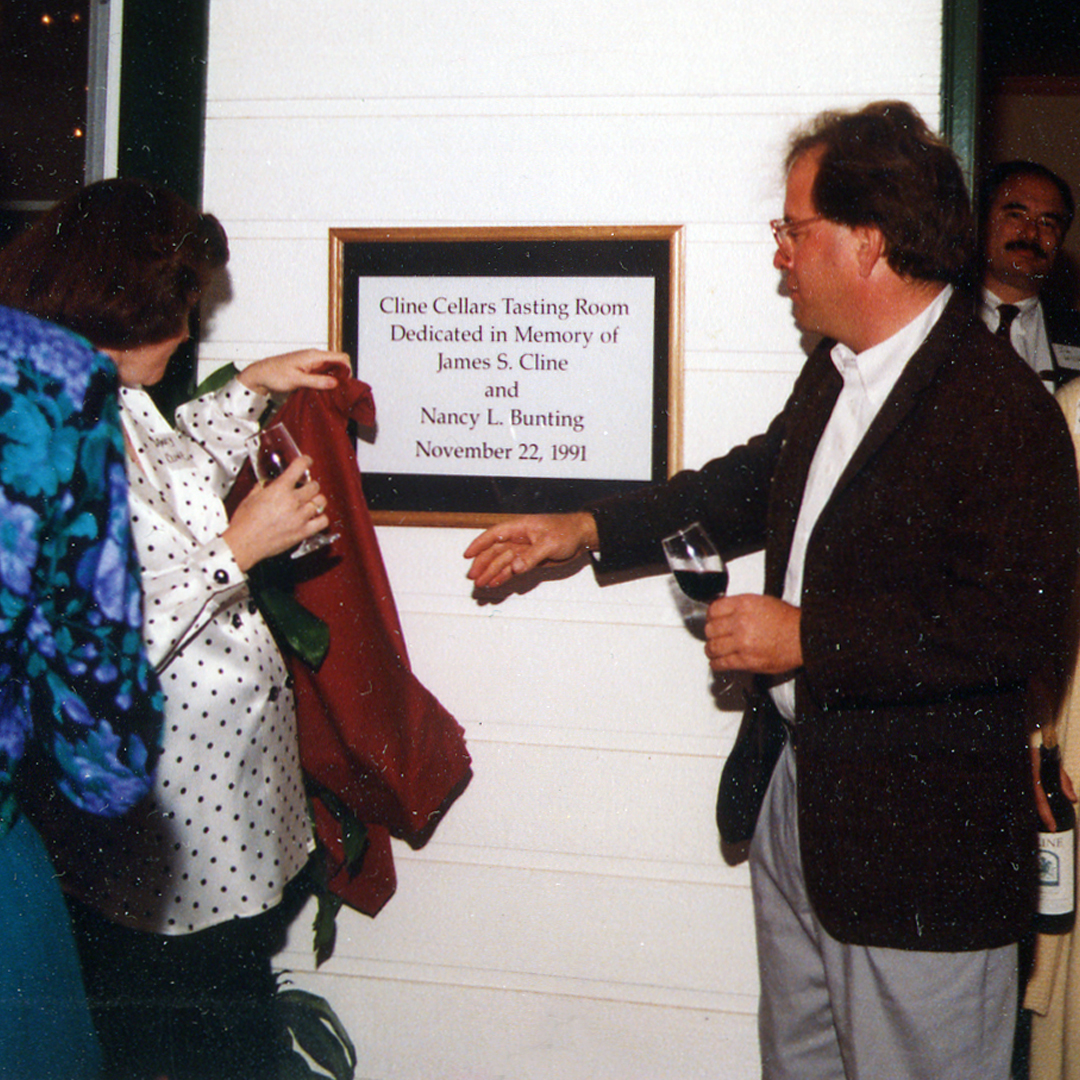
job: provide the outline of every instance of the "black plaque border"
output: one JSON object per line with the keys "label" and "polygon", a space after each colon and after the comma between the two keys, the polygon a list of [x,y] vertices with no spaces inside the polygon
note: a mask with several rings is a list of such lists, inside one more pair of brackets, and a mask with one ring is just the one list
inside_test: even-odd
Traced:
{"label": "black plaque border", "polygon": [[[652,388],[652,424],[641,436],[650,440],[651,477],[641,483],[663,481],[680,467],[681,453],[683,226],[619,226],[615,227],[330,229],[330,345],[357,359],[357,286],[360,276],[477,277],[650,277],[656,280]],[[571,511],[590,501],[639,487],[640,482],[600,478],[582,479],[481,475],[459,476],[419,471],[407,473],[364,473],[363,487],[375,524],[484,527],[511,515]],[[373,387],[377,406],[380,388]]]}

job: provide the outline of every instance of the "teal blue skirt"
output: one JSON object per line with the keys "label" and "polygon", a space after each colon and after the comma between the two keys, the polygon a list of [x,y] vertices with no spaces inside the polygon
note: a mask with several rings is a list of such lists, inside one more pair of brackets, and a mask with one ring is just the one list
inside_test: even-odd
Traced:
{"label": "teal blue skirt", "polygon": [[67,909],[42,842],[26,818],[20,815],[9,833],[0,840],[0,1080],[95,1080],[100,1074],[100,1055],[88,1008]]}

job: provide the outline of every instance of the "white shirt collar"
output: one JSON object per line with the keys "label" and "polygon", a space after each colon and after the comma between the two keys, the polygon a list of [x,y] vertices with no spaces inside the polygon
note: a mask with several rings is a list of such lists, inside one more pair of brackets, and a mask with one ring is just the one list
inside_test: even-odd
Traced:
{"label": "white shirt collar", "polygon": [[[998,309],[1005,302],[989,289],[984,287],[982,298],[982,302],[984,310],[993,312],[999,320]],[[1016,317],[1021,319],[1036,309],[1039,303],[1039,296],[1038,294],[1017,301],[1012,305],[1017,307],[1020,314]]]}
{"label": "white shirt collar", "polygon": [[[1020,310],[1010,329],[1009,338],[1014,349],[1037,374],[1052,372],[1054,368],[1054,361],[1039,295],[1019,300],[1015,305]],[[982,289],[981,317],[988,327],[995,333],[1000,323],[1000,314],[997,308],[1004,302],[987,288]],[[1052,383],[1047,383],[1047,388],[1053,390]]]}
{"label": "white shirt collar", "polygon": [[[857,354],[845,345],[837,343],[831,351],[831,358],[846,382],[857,377],[874,413],[881,407],[908,361],[921,346],[940,317],[953,292],[952,285],[946,285],[921,313],[888,339]],[[851,372],[853,366],[857,376]]]}

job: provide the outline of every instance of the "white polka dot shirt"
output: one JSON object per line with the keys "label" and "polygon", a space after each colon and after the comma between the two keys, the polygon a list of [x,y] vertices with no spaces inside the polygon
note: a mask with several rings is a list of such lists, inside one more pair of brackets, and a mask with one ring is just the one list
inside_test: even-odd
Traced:
{"label": "white polka dot shirt", "polygon": [[220,391],[181,408],[173,431],[142,389],[121,390],[123,428],[140,459],[128,465],[134,537],[142,565],[147,649],[159,671],[166,700],[163,750],[151,799],[117,827],[104,833],[100,851],[80,861],[86,870],[66,879],[71,890],[116,921],[135,928],[166,934],[189,933],[232,918],[265,912],[280,900],[284,886],[306,863],[313,842],[298,755],[295,712],[285,666],[267,625],[250,600],[247,583],[220,534],[228,524],[222,500],[247,456],[243,445],[268,401],[234,381]]}

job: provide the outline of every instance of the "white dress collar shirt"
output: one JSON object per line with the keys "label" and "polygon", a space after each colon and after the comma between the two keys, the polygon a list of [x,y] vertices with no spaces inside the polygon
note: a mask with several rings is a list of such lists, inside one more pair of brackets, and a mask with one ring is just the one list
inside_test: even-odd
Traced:
{"label": "white dress collar shirt", "polygon": [[[787,566],[783,599],[798,607],[801,602],[805,556],[810,537],[821,512],[831,496],[837,482],[908,362],[925,340],[942,313],[954,290],[947,285],[920,314],[890,338],[858,354],[843,344],[833,346],[831,357],[843,379],[844,383],[812,460],[800,508]],[[771,692],[780,713],[791,721],[795,718],[794,677],[774,686]]]}
{"label": "white dress collar shirt", "polygon": [[[1028,365],[1042,378],[1047,389],[1053,393],[1054,387],[1052,379],[1053,365],[1051,346],[1039,297],[1033,296],[1020,301],[1015,304],[1019,311],[1010,328],[1009,335],[1013,348]],[[996,332],[1000,323],[999,306],[1004,302],[988,289],[984,289],[979,313],[989,329]]]}

